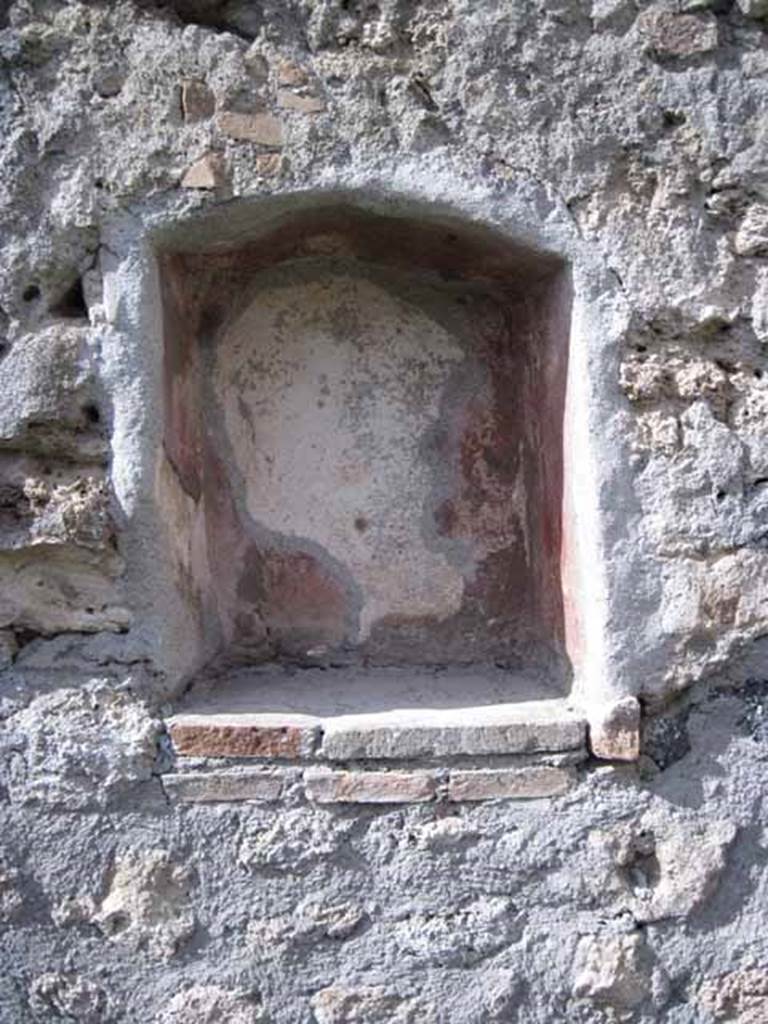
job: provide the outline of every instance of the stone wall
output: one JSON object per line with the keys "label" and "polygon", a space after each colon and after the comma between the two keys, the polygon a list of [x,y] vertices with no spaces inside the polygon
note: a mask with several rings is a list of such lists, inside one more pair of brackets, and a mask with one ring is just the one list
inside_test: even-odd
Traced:
{"label": "stone wall", "polygon": [[[768,179],[764,109],[768,100],[768,9],[763,0],[520,0],[351,0],[16,1],[0,5],[0,496],[0,1022],[364,1024],[549,1024],[553,1022],[759,1022],[768,1019],[766,816],[768,394]],[[567,267],[572,291],[564,461],[562,621],[576,701],[583,700],[599,759],[582,755],[474,764],[465,752],[379,769],[362,758],[328,767],[233,758],[220,765],[174,750],[166,724],[192,674],[216,652],[217,632],[200,632],[207,610],[194,488],[167,469],[162,252],[235,251],[290,213],[330,203],[433,226],[456,220]],[[634,749],[637,708],[642,709],[641,754]]]}

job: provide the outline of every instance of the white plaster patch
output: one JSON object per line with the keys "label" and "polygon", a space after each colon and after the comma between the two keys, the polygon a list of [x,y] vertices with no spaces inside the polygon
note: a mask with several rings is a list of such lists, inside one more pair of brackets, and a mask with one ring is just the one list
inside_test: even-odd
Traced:
{"label": "white plaster patch", "polygon": [[453,369],[465,356],[454,338],[427,315],[371,282],[345,275],[325,274],[315,280],[263,291],[221,341],[214,380],[237,465],[245,481],[248,510],[255,520],[271,530],[315,542],[349,569],[363,594],[359,641],[367,637],[374,622],[387,615],[448,617],[459,610],[463,592],[462,576],[441,553],[429,550],[422,535],[422,515],[434,483],[430,467],[419,451],[427,431],[438,420],[440,396]]}

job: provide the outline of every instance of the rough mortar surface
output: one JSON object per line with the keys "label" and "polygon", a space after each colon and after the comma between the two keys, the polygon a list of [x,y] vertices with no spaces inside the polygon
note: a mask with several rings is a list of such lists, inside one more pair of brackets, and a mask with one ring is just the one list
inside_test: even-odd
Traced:
{"label": "rough mortar surface", "polygon": [[[4,0],[0,11],[0,1024],[760,1024],[768,1019],[768,358],[768,6],[764,0],[226,0]],[[215,583],[242,565],[226,531],[244,512],[365,584],[344,613],[335,658],[408,605],[436,617],[453,614],[493,550],[435,536],[396,504],[438,505],[427,451],[413,440],[439,417],[436,403],[462,358],[462,322],[412,307],[362,274],[334,233],[314,231],[304,256],[320,262],[314,278],[295,266],[282,293],[273,280],[263,305],[204,309],[166,401],[164,342],[174,325],[159,257],[237,252],[260,232],[279,250],[284,218],[329,203],[415,223],[474,225],[560,262],[571,288],[566,399],[534,410],[532,448],[563,427],[563,590],[535,613],[568,652],[574,699],[586,708],[554,753],[582,744],[585,716],[603,758],[517,762],[494,749],[473,761],[464,740],[427,751],[406,722],[384,740],[385,768],[365,730],[327,737],[340,760],[312,767],[313,729],[265,738],[257,758],[174,751],[167,726],[188,681],[227,641],[238,658],[274,645],[274,624]],[[212,459],[204,489],[193,470],[206,442],[196,379],[220,414],[214,425],[244,481],[234,498]],[[351,451],[347,476],[310,460],[309,491],[293,473],[291,431],[327,434]],[[361,307],[376,314],[368,325],[383,387],[371,396],[349,324]],[[513,508],[486,533],[527,559],[522,490],[509,480]],[[258,333],[274,359],[271,386],[248,364],[243,332]],[[390,498],[398,513],[390,522],[412,556],[381,548],[377,524]],[[430,385],[422,397],[394,389],[420,351]],[[321,373],[356,405],[350,420],[323,405]],[[479,424],[475,463],[492,475],[499,452]],[[315,367],[312,344],[329,333],[340,339],[335,363]],[[385,468],[377,478],[353,477],[360,446]],[[223,324],[228,359],[217,366],[206,326]],[[453,513],[472,526],[492,507],[467,500]],[[326,647],[302,642],[302,657],[331,672]],[[559,547],[542,501],[533,525]],[[261,448],[248,441],[252,423],[267,431]],[[331,590],[317,602],[338,618]],[[544,379],[532,360],[520,377]],[[397,582],[416,565],[410,593]]]}

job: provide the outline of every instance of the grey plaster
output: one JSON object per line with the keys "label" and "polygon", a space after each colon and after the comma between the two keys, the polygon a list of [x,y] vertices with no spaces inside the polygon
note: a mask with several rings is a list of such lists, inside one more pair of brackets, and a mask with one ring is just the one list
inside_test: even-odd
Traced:
{"label": "grey plaster", "polygon": [[[766,943],[765,510],[768,312],[765,4],[605,0],[382,3],[105,0],[15,0],[0,6],[0,362],[3,501],[0,522],[0,1022],[323,1024],[553,1024],[760,1022],[768,1018],[768,947]],[[205,774],[212,766],[173,765],[165,726],[190,678],[215,652],[178,590],[167,511],[155,498],[162,451],[162,313],[156,252],[255,240],[283,215],[330,202],[484,229],[568,264],[573,295],[565,449],[568,513],[576,527],[565,589],[575,611],[569,641],[579,713],[603,723],[605,707],[637,695],[643,708],[645,748],[636,764],[575,764],[571,788],[551,798],[371,805],[307,802],[299,770],[287,773],[277,801],[173,802],[160,777]],[[240,119],[269,113],[282,121],[282,144],[244,140]],[[212,95],[213,116],[187,116],[180,97],[191,79]],[[61,298],[80,275],[88,320],[62,313]],[[181,187],[188,170],[209,155],[211,187]]]}

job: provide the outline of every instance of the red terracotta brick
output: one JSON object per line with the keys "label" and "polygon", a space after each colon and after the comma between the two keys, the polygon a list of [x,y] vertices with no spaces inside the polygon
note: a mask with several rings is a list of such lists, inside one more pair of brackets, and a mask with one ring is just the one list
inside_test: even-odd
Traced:
{"label": "red terracotta brick", "polygon": [[315,730],[307,727],[286,725],[276,726],[242,722],[205,722],[202,717],[196,721],[177,721],[170,724],[169,731],[173,747],[177,754],[196,757],[247,757],[295,759],[309,755],[312,750]]}

